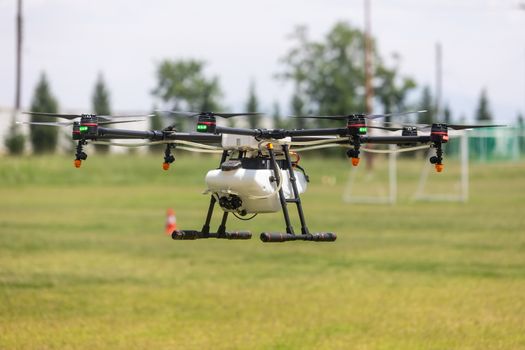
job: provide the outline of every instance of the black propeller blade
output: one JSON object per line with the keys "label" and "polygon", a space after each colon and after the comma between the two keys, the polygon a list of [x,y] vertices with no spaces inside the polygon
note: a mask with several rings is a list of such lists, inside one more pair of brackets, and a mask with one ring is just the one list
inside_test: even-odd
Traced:
{"label": "black propeller blade", "polygon": [[108,121],[116,119],[129,118],[148,118],[153,117],[156,115],[154,114],[145,114],[143,115],[116,115],[118,116],[110,115],[105,115],[97,116],[97,118],[102,119]]}
{"label": "black propeller blade", "polygon": [[452,124],[448,124],[447,127],[451,129],[458,130],[470,129],[481,128],[486,128],[501,127],[505,127],[508,125],[464,125]]}
{"label": "black propeller blade", "polygon": [[[374,128],[386,130],[391,131],[397,131],[402,130],[408,128],[414,128],[420,131],[428,131],[432,129],[432,124],[403,124],[400,126],[374,126]],[[464,130],[480,128],[506,127],[508,125],[492,125],[494,124],[486,125],[469,125],[455,124],[435,123],[440,124],[447,125],[447,129],[460,130]],[[394,125],[396,123],[384,123],[386,124],[390,124]]]}
{"label": "black propeller blade", "polygon": [[397,113],[379,114],[371,114],[373,115],[358,114],[341,115],[333,116],[296,116],[292,118],[303,118],[315,119],[338,120],[347,120],[353,117],[363,117],[371,120],[379,118],[389,117],[394,116],[392,117],[414,114],[425,113],[427,110],[422,110],[418,111],[410,111]]}
{"label": "black propeller blade", "polygon": [[74,122],[70,121],[72,122],[19,122],[19,121],[15,123],[18,124],[24,124],[33,125],[52,126],[68,126],[73,125]]}
{"label": "black propeller blade", "polygon": [[176,117],[194,117],[202,115],[213,116],[218,116],[224,118],[228,118],[240,116],[245,116],[262,115],[262,113],[247,112],[239,113],[226,113],[204,112],[194,112],[174,111],[159,111],[157,112],[164,113],[169,113]]}
{"label": "black propeller blade", "polygon": [[368,119],[374,119],[388,117],[395,117],[408,115],[413,114],[427,113],[427,110],[420,110],[418,111],[410,111],[394,113],[382,114],[366,115],[365,117]]}
{"label": "black propeller blade", "polygon": [[[69,122],[17,122],[17,124],[40,125],[43,126],[70,126],[74,124],[76,122],[72,121],[67,121]],[[121,123],[138,122],[143,120],[127,120],[125,121],[100,121],[99,120],[98,125],[102,125],[117,124]]]}
{"label": "black propeller blade", "polygon": [[[44,116],[61,118],[65,119],[72,120],[86,116],[90,116],[92,114],[69,114],[57,113],[35,112],[22,112],[25,114],[39,116]],[[110,121],[114,119],[129,118],[140,118],[153,117],[155,114],[147,114],[143,115],[121,115],[117,116],[103,115],[99,116],[93,115],[100,119],[106,121]]]}
{"label": "black propeller blade", "polygon": [[23,114],[33,115],[38,116],[43,116],[56,117],[71,120],[82,117],[82,115],[80,114],[66,114],[56,113],[36,112],[23,112]]}

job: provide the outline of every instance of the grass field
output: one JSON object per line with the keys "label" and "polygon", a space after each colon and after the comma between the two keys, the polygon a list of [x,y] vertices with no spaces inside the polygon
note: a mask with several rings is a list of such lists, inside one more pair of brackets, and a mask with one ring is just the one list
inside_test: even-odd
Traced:
{"label": "grass field", "polygon": [[[292,242],[280,244],[262,244],[257,237],[261,231],[283,231],[281,214],[263,215],[247,222],[231,220],[229,228],[251,230],[255,237],[250,241],[201,240],[181,242],[172,240],[163,233],[165,209],[174,207],[180,228],[200,228],[209,199],[202,195],[204,170],[216,166],[217,158],[181,158],[168,173],[160,169],[161,157],[92,156],[80,169],[73,169],[70,157],[0,158],[0,349],[163,349],[525,349],[525,163],[471,164],[470,203],[411,203],[408,197],[415,189],[421,165],[406,161],[399,167],[400,201],[397,206],[343,205],[341,197],[349,171],[348,163],[337,159],[304,161],[312,180],[303,199],[311,231],[336,231],[339,239],[334,243]],[[444,183],[453,188],[455,176],[432,174],[431,188]],[[322,183],[323,176],[333,176],[337,183]],[[384,176],[378,174],[379,183],[387,184]]]}

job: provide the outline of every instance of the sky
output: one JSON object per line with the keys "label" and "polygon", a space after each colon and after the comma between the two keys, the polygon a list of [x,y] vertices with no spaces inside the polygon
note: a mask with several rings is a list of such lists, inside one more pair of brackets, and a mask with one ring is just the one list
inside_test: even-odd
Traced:
{"label": "sky", "polygon": [[[363,28],[364,0],[268,0],[264,1],[232,0],[211,1],[147,0],[24,0],[24,29],[22,106],[27,110],[35,86],[42,72],[46,74],[62,110],[81,110],[90,113],[91,97],[97,76],[101,71],[111,93],[111,103],[114,111],[148,111],[157,103],[151,93],[156,84],[155,67],[163,59],[195,58],[206,62],[206,75],[218,77],[224,94],[223,101],[230,112],[243,111],[251,81],[255,82],[262,112],[271,112],[274,102],[279,102],[283,116],[289,113],[291,85],[275,79],[275,74],[283,70],[280,60],[294,44],[289,37],[297,25],[306,25],[313,39],[321,39],[339,21],[346,21],[355,27]],[[525,111],[525,11],[519,7],[525,0],[371,0],[372,14],[372,34],[376,38],[381,56],[389,59],[395,51],[401,58],[400,67],[402,74],[414,78],[420,87],[435,84],[435,45],[440,41],[443,51],[443,101],[450,106],[454,116],[472,120],[481,90],[487,89],[491,109],[497,122],[513,123],[518,113]],[[15,70],[15,30],[16,0],[0,0],[0,108],[14,105]],[[411,96],[414,103],[419,99],[419,91]]]}

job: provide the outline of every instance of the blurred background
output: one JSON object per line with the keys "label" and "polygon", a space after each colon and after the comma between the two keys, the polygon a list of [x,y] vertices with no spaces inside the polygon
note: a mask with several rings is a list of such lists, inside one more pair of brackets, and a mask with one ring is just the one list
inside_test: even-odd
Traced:
{"label": "blurred background", "polygon": [[[274,120],[267,119],[265,126],[289,122],[286,116],[302,114],[337,114],[361,112],[393,112],[414,108],[430,110],[420,121],[472,122],[485,120],[515,126],[522,125],[525,106],[525,4],[517,0],[493,1],[432,1],[423,3],[410,0],[390,2],[353,1],[265,2],[248,3],[234,0],[219,3],[203,1],[186,2],[170,1],[145,2],[137,1],[113,1],[102,5],[96,2],[38,1],[3,1],[0,5],[0,36],[3,47],[0,68],[2,79],[0,86],[0,146],[3,154],[9,152],[6,141],[13,120],[26,120],[16,110],[56,110],[62,112],[150,112],[153,108],[240,111],[253,108],[274,116]],[[370,73],[373,96],[366,102],[364,62],[365,51],[364,32],[370,33]],[[18,131],[30,139],[29,130],[19,127]],[[23,148],[30,152],[32,143],[28,142]],[[41,100],[43,94],[53,101]]]}
{"label": "blurred background", "polygon": [[[229,349],[525,349],[525,161],[524,115],[525,111],[525,0],[408,0],[172,1],[2,0],[0,10],[0,349],[114,348]],[[267,245],[258,240],[258,233],[283,231],[281,213],[261,215],[249,222],[233,220],[228,229],[252,231],[253,240],[242,242],[215,240],[176,242],[164,235],[167,208],[173,208],[179,229],[200,229],[209,198],[202,196],[206,171],[217,167],[218,157],[175,152],[177,160],[167,172],[162,171],[163,148],[88,147],[89,158],[80,170],[71,166],[74,152],[69,129],[15,124],[31,119],[21,111],[110,114],[149,113],[158,108],[192,111],[265,112],[261,118],[227,120],[236,126],[296,128],[334,125],[324,121],[292,119],[290,115],[370,113],[428,110],[406,122],[504,124],[508,127],[453,133],[445,149],[445,172],[435,175],[424,151],[395,156],[375,156],[373,168],[364,157],[362,166],[352,168],[341,151],[304,153],[302,163],[310,176],[309,191],[302,196],[308,225],[312,231],[335,231],[339,239],[330,245],[307,242]],[[156,117],[119,128],[156,129],[174,121]],[[190,132],[194,125],[177,122],[177,129]]]}

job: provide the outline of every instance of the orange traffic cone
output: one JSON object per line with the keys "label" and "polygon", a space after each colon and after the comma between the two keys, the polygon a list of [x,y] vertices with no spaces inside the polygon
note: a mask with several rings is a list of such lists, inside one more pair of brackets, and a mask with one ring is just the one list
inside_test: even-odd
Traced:
{"label": "orange traffic cone", "polygon": [[170,235],[177,229],[175,211],[171,208],[170,207],[167,211],[166,224],[165,229],[166,235]]}

